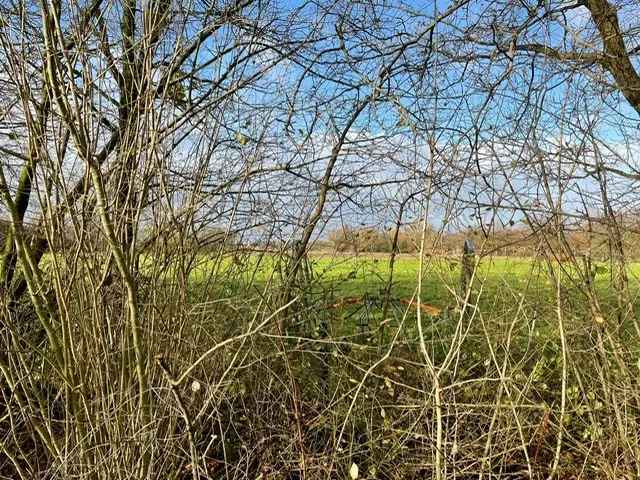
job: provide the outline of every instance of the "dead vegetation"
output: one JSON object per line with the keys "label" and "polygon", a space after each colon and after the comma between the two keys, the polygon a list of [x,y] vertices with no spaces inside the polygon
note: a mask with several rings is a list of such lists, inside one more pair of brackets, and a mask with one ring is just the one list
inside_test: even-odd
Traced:
{"label": "dead vegetation", "polygon": [[[15,479],[434,479],[627,479],[640,477],[640,322],[638,318],[638,144],[640,21],[636,0],[496,0],[276,2],[272,0],[158,1],[122,0],[2,0],[0,6],[0,478]],[[312,255],[321,245],[342,255]]]}

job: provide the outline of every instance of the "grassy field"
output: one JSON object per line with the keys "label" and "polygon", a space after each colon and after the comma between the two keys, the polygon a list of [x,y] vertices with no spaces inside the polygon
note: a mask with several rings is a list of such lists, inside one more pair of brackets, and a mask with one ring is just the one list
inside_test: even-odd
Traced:
{"label": "grassy field", "polygon": [[[401,339],[414,344],[419,340],[415,322],[416,310],[407,304],[417,295],[420,264],[418,256],[401,255],[396,258],[388,302],[386,292],[391,273],[388,255],[373,254],[360,256],[312,255],[308,261],[312,272],[308,282],[296,292],[302,296],[306,311],[300,318],[301,327],[292,332],[304,336],[317,334],[317,323],[326,322],[332,338],[350,338],[359,333],[370,343],[393,335],[394,330],[380,325],[397,325],[406,312],[408,317]],[[559,344],[556,285],[551,281],[545,261],[528,258],[493,257],[480,259],[476,270],[467,312],[473,310],[474,321],[468,332],[466,348],[476,352],[484,351],[505,340],[513,321],[514,345],[529,349],[531,340],[534,336],[541,349],[549,347],[557,351]],[[227,258],[215,262],[205,257],[199,257],[189,277],[196,300],[205,302],[222,297],[235,304],[255,302],[276,290],[283,280],[280,273],[284,268],[275,264],[272,256],[249,256],[240,260]],[[460,294],[461,268],[459,258],[428,257],[423,260],[420,300],[429,309],[424,317],[429,319],[431,311],[441,312],[434,319],[447,321],[429,322],[429,342],[436,344],[444,351],[455,334],[463,302]],[[555,268],[561,281],[562,305],[568,323],[567,334],[576,338],[580,346],[595,324],[585,295],[583,282],[568,266],[555,264]],[[618,322],[615,292],[610,287],[610,272],[606,263],[595,264],[595,288],[605,321],[614,326]],[[634,264],[629,267],[630,296],[637,305],[639,264]],[[626,322],[621,334],[626,338],[631,332],[631,322]]]}
{"label": "grassy field", "polygon": [[[337,301],[342,298],[365,297],[377,298],[383,296],[391,279],[391,297],[397,300],[411,298],[417,293],[420,262],[418,256],[402,255],[396,257],[392,277],[388,255],[373,254],[356,256],[312,255],[308,261],[313,272],[311,283],[312,290],[317,293],[322,292]],[[499,307],[511,306],[522,298],[529,302],[554,305],[557,287],[551,281],[545,261],[528,258],[494,257],[480,260],[474,277],[473,290],[479,306],[495,310]],[[245,287],[249,285],[255,290],[277,278],[278,268],[271,257],[247,257],[239,264],[225,258],[216,268],[212,261],[204,257],[199,259],[190,276],[195,285],[215,284],[218,277],[233,278]],[[459,302],[461,275],[460,260],[455,258],[428,257],[423,260],[422,270],[421,301],[441,309],[451,308]],[[565,296],[571,297],[579,308],[582,297],[583,283],[570,267],[555,265],[556,271],[559,272]],[[610,288],[610,275],[607,263],[596,263],[595,285],[599,300],[605,309],[616,299]],[[630,292],[633,297],[639,295],[640,262],[629,266]]]}

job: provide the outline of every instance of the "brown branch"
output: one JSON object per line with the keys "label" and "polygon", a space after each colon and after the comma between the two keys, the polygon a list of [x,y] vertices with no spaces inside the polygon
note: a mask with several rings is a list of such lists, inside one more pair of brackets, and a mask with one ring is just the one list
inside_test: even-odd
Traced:
{"label": "brown branch", "polygon": [[515,45],[515,50],[540,54],[552,59],[560,61],[567,61],[586,64],[593,64],[595,63],[604,65],[606,62],[604,56],[598,53],[586,52],[572,52],[559,50],[543,44],[533,43],[529,43],[525,44],[519,44]]}
{"label": "brown branch", "polygon": [[606,0],[586,0],[585,5],[589,10],[600,34],[604,46],[605,66],[613,76],[619,89],[635,110],[640,114],[640,78],[631,61],[629,52],[627,51],[623,36],[620,29],[616,8]]}

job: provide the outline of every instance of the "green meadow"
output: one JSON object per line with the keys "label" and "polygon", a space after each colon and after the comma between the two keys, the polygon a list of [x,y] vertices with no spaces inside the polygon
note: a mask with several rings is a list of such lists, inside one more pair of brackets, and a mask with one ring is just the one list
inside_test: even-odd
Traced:
{"label": "green meadow", "polygon": [[[421,300],[443,309],[455,301],[461,284],[461,268],[459,259],[442,257],[425,257],[421,263],[417,256],[401,255],[396,258],[392,270],[388,256],[376,255],[345,256],[316,255],[309,258],[308,263],[311,269],[310,284],[314,291],[324,290],[337,298],[360,296],[378,296],[384,293],[391,281],[391,295],[398,299],[408,299],[417,294],[419,283]],[[549,274],[546,261],[527,258],[494,257],[478,259],[474,276],[473,289],[480,303],[499,297],[509,302],[513,299],[522,297],[544,301],[555,301],[556,287]],[[189,279],[195,287],[217,282],[221,278],[230,278],[244,286],[251,285],[256,288],[278,280],[278,274],[283,267],[270,256],[251,256],[242,259],[241,263],[228,258],[215,261],[203,255],[196,260],[189,274]],[[552,265],[560,280],[564,294],[579,296],[584,284],[570,266],[556,264]],[[595,275],[595,287],[601,301],[606,303],[612,301],[612,293],[609,288],[610,280],[610,271],[607,263],[598,263],[594,265]],[[628,270],[631,294],[639,294],[640,263],[632,263]]]}
{"label": "green meadow", "polygon": [[[317,348],[316,341],[329,341],[338,344],[359,344],[364,349],[356,356],[361,362],[374,361],[388,345],[395,343],[394,354],[414,362],[421,362],[420,343],[427,343],[434,363],[444,362],[453,345],[466,357],[464,378],[471,380],[477,375],[477,365],[495,356],[497,351],[508,345],[516,374],[534,378],[550,402],[558,401],[550,389],[560,386],[562,333],[578,358],[593,348],[593,340],[600,330],[613,331],[632,353],[640,348],[632,321],[621,319],[615,291],[611,287],[610,268],[605,262],[594,265],[594,285],[604,324],[593,317],[581,278],[566,265],[556,263],[551,265],[560,284],[560,310],[558,306],[558,285],[552,281],[546,261],[527,258],[494,257],[478,259],[467,306],[461,297],[461,262],[459,258],[425,257],[421,263],[417,256],[400,255],[395,260],[392,276],[388,255],[371,254],[356,256],[311,255],[306,268],[312,272],[292,292],[299,300],[294,322],[288,323],[285,335],[311,342],[310,348]],[[225,336],[241,333],[248,326],[234,321],[239,311],[252,312],[261,303],[273,311],[280,306],[285,264],[278,263],[281,259],[268,255],[250,255],[242,258],[197,256],[185,274],[188,279],[189,304],[207,309],[216,304],[216,313],[206,328]],[[637,313],[639,264],[632,264],[628,271],[631,298]],[[178,267],[166,269],[167,286],[181,276]],[[421,335],[417,319],[418,289],[421,302],[428,310],[421,309]],[[146,268],[157,268],[157,261],[146,259]],[[565,326],[560,332],[560,319]]]}

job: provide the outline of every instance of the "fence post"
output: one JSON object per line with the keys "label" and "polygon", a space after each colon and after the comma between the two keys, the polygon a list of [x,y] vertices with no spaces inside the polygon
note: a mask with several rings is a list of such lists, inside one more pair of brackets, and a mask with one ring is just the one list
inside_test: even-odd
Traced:
{"label": "fence post", "polygon": [[468,304],[473,303],[472,295],[469,295],[469,302],[466,302],[467,296],[470,289],[475,265],[475,245],[471,239],[467,238],[464,242],[462,259],[461,264],[461,274],[460,283],[461,281],[460,295],[463,301],[462,308],[467,307],[465,310],[466,315],[469,315]]}

